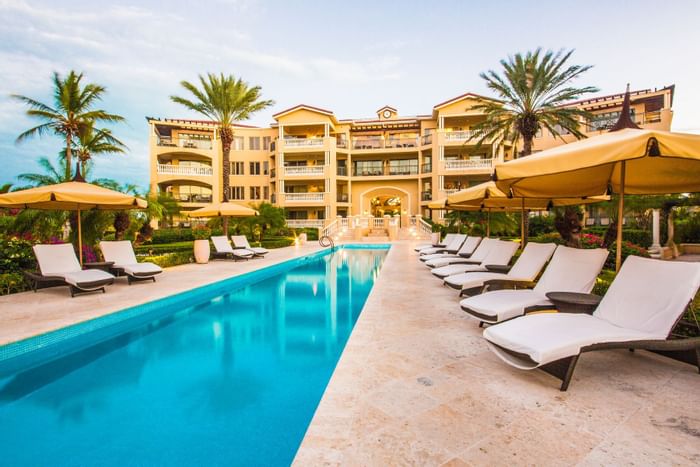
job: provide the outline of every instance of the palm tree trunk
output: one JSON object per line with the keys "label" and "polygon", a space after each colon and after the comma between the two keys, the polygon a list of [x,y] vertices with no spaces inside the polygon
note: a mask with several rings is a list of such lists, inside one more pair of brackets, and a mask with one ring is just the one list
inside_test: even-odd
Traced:
{"label": "palm tree trunk", "polygon": [[72,161],[72,135],[69,131],[66,135],[66,156],[65,181],[70,181],[72,173],[71,163]]}
{"label": "palm tree trunk", "polygon": [[[222,178],[223,176],[222,185],[223,196],[222,198],[223,202],[228,201],[228,196],[230,181],[230,153],[233,136],[233,130],[229,127],[224,127],[220,129],[220,134],[222,146]],[[223,216],[223,230],[224,236],[228,237],[228,232],[229,220],[227,216]]]}
{"label": "palm tree trunk", "polygon": [[522,156],[528,156],[532,154],[533,138],[528,136],[523,136],[523,147]]}

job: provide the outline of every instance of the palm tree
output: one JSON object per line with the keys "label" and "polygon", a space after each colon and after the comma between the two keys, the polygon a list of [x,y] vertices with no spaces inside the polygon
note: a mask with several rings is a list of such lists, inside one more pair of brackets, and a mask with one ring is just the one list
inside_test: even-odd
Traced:
{"label": "palm tree", "polygon": [[[255,113],[274,104],[273,100],[261,100],[261,87],[257,86],[250,87],[248,83],[231,75],[226,76],[222,73],[218,75],[210,73],[205,76],[199,75],[201,89],[187,81],[182,81],[181,85],[194,96],[194,100],[176,96],[171,96],[171,100],[201,114],[214,121],[218,126],[218,131],[222,147],[222,176],[223,202],[228,200],[230,166],[230,151],[233,140],[233,126],[235,122],[248,119]],[[226,216],[223,222],[224,234],[228,236],[228,219]]]}
{"label": "palm tree", "polygon": [[[91,123],[90,125],[86,126],[79,132],[77,140],[75,142],[75,149],[76,155],[81,165],[82,173],[86,171],[87,165],[92,159],[92,155],[107,154],[123,154],[127,148],[124,143],[112,135],[111,131],[107,129],[95,129]],[[67,155],[67,151],[63,150],[62,154],[65,158]]]}
{"label": "palm tree", "polygon": [[485,120],[473,126],[474,133],[471,139],[477,139],[477,148],[487,141],[498,139],[511,140],[514,144],[520,137],[523,141],[522,157],[530,155],[533,149],[533,140],[538,132],[543,128],[549,131],[555,136],[561,137],[562,128],[580,139],[586,137],[579,129],[579,117],[589,117],[589,112],[577,108],[563,107],[566,103],[578,99],[585,94],[597,92],[597,88],[592,86],[574,87],[571,82],[589,70],[593,66],[566,65],[573,51],[544,52],[539,48],[532,52],[527,52],[524,56],[519,53],[507,60],[500,60],[503,70],[502,75],[492,69],[479,75],[486,81],[487,87],[495,92],[500,100],[487,101],[472,108],[481,111],[486,115]]}
{"label": "palm tree", "polygon": [[62,181],[68,181],[71,177],[71,170],[73,139],[95,122],[117,122],[125,120],[121,116],[109,113],[104,110],[94,108],[95,104],[100,100],[106,91],[105,87],[90,83],[82,85],[83,74],[71,70],[64,79],[55,71],[53,77],[54,94],[53,99],[53,107],[28,97],[20,95],[13,95],[12,97],[26,104],[28,108],[26,112],[28,116],[39,119],[42,123],[20,134],[17,139],[18,143],[35,136],[42,136],[48,133],[58,134],[65,138],[66,161],[65,174]]}

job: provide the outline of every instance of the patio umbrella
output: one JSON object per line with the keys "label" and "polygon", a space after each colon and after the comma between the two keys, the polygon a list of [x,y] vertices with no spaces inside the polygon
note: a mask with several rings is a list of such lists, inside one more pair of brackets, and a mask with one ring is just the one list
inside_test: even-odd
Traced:
{"label": "patio umbrella", "polygon": [[[609,133],[546,150],[535,155],[501,164],[494,169],[497,187],[514,197],[565,197],[592,196],[603,192],[619,194],[618,207],[618,218],[623,215],[624,194],[662,194],[692,192],[700,192],[700,135],[641,129],[632,122],[629,116],[629,89],[625,96],[619,121]],[[621,267],[622,221],[617,226],[616,268]]]}
{"label": "patio umbrella", "polygon": [[78,221],[78,240],[80,263],[83,263],[81,220],[81,211],[90,209],[109,210],[145,209],[148,205],[146,201],[135,196],[112,190],[85,182],[77,167],[73,181],[12,192],[0,195],[0,207],[20,209],[62,210],[77,211]]}
{"label": "patio umbrella", "polygon": [[221,217],[225,216],[230,217],[246,217],[259,215],[257,211],[251,208],[232,202],[222,202],[220,203],[214,203],[208,206],[186,213],[191,217]]}

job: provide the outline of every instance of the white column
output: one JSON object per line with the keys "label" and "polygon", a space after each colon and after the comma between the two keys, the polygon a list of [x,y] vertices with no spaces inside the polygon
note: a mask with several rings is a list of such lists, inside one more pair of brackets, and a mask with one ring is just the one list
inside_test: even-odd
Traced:
{"label": "white column", "polygon": [[327,122],[324,126],[324,135],[327,139],[329,136],[329,125]]}
{"label": "white column", "polygon": [[660,242],[660,209],[653,209],[652,212],[653,227],[652,234],[653,240],[652,238],[652,243],[651,250],[659,251],[661,247]]}

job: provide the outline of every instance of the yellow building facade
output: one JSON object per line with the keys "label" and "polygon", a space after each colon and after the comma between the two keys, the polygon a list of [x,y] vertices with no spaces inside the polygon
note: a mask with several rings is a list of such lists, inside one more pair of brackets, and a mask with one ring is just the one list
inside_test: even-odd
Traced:
{"label": "yellow building facade", "polygon": [[[400,218],[400,225],[408,226],[419,216],[440,220],[441,212],[432,212],[426,207],[430,201],[489,179],[495,166],[514,157],[517,148],[505,141],[488,141],[477,150],[475,139],[471,139],[474,125],[483,120],[485,116],[473,107],[489,98],[469,92],[433,106],[431,114],[402,117],[394,107],[385,106],[377,110],[375,117],[360,119],[338,119],[332,111],[302,104],[276,113],[270,127],[235,126],[231,156],[229,200],[246,204],[267,201],[286,209],[288,225],[295,227],[324,227],[339,218]],[[212,122],[203,121],[148,118],[150,142],[150,182],[152,190],[168,192],[178,200],[185,211],[195,209],[222,198],[222,168],[221,145]],[[631,114],[634,121],[644,128],[671,130],[674,86],[632,92]],[[606,131],[617,119],[622,105],[623,93],[571,103],[592,113],[592,118],[580,123],[588,137]],[[556,138],[544,130],[534,141],[534,150],[538,151],[576,140],[568,133]]]}

